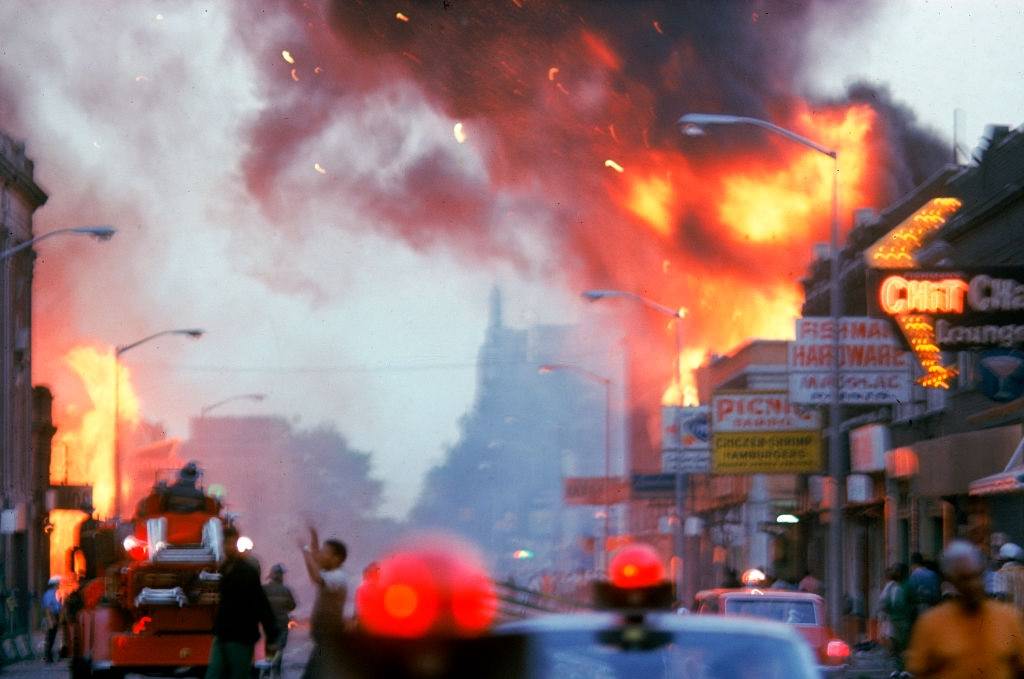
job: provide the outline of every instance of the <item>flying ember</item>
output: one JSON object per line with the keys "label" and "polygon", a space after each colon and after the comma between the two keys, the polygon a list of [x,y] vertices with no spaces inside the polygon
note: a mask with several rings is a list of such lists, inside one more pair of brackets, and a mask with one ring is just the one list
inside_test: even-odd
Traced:
{"label": "flying ember", "polygon": [[453,128],[453,133],[455,138],[457,142],[461,144],[465,142],[467,138],[464,130],[463,123],[457,121]]}
{"label": "flying ember", "polygon": [[609,159],[604,161],[604,166],[612,169],[620,173],[624,173],[624,168],[620,164],[613,160]]}
{"label": "flying ember", "polygon": [[289,64],[295,64],[295,61],[291,54],[288,50],[282,50],[281,55],[284,60]]}

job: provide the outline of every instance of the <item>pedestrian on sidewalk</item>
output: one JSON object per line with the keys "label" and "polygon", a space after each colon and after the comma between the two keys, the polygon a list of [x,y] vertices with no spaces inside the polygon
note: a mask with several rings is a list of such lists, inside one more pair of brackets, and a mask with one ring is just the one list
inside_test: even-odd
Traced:
{"label": "pedestrian on sidewalk", "polygon": [[48,665],[54,662],[53,650],[60,626],[62,609],[62,605],[57,595],[61,579],[58,575],[49,579],[46,589],[41,598],[41,605],[43,610],[46,629],[44,651],[44,660]]}
{"label": "pedestrian on sidewalk", "polygon": [[962,677],[984,677],[988,679],[1010,679],[1024,672],[1024,623],[1014,606],[990,599],[985,594],[983,576],[985,561],[979,549],[969,542],[958,540],[949,544],[942,557],[942,571],[945,578],[956,590],[956,596],[926,611],[915,624],[906,658],[906,669],[918,679],[954,679]]}
{"label": "pedestrian on sidewalk", "polygon": [[911,557],[910,575],[907,580],[907,584],[915,610],[915,618],[941,601],[941,588],[942,580],[936,571],[930,566],[921,553],[914,552]]}
{"label": "pedestrian on sidewalk", "polygon": [[316,527],[309,526],[309,544],[299,543],[310,580],[316,588],[316,598],[310,621],[311,633],[314,645],[303,675],[303,679],[326,679],[339,676],[343,672],[340,650],[341,638],[345,630],[344,610],[348,591],[348,577],[343,568],[347,555],[347,546],[339,540],[329,539],[321,545]]}
{"label": "pedestrian on sidewalk", "polygon": [[224,528],[224,546],[226,557],[219,570],[219,601],[214,623],[214,638],[205,679],[251,679],[255,646],[260,637],[260,625],[268,645],[268,653],[273,652],[279,633],[278,626],[261,583],[260,567],[256,560],[241,553],[237,546],[239,532],[233,525]]}
{"label": "pedestrian on sidewalk", "polygon": [[798,591],[815,594],[821,596],[823,593],[823,583],[813,575],[810,570],[805,570],[804,575],[798,583]]}
{"label": "pedestrian on sidewalk", "polygon": [[1014,543],[1006,543],[1000,548],[999,559],[1002,564],[995,576],[995,596],[1001,600],[1013,605],[1024,614],[1024,563],[1024,549]]}
{"label": "pedestrian on sidewalk", "polygon": [[898,666],[902,667],[902,656],[909,642],[914,618],[914,606],[907,588],[908,569],[905,563],[897,563],[887,570],[888,581],[880,594],[878,603],[880,635],[881,639]]}
{"label": "pedestrian on sidewalk", "polygon": [[1001,549],[1008,541],[1006,534],[1001,532],[995,532],[991,535],[989,544],[988,561],[983,577],[984,585],[986,593],[991,596],[997,596],[996,586],[997,574],[1003,563],[1000,559],[1000,553]]}
{"label": "pedestrian on sidewalk", "polygon": [[286,647],[289,633],[290,613],[298,606],[291,589],[284,583],[285,567],[280,563],[275,565],[271,568],[268,581],[263,587],[278,626],[279,632],[276,643],[267,645],[266,652],[266,657],[272,659],[271,672],[271,677],[282,677],[282,671],[283,653]]}

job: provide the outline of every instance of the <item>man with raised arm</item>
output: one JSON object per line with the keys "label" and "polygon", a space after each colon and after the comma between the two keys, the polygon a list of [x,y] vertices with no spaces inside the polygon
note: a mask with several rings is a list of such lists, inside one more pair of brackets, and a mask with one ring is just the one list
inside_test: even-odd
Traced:
{"label": "man with raised arm", "polygon": [[310,621],[311,634],[314,646],[303,675],[303,679],[315,679],[338,676],[340,667],[339,648],[345,625],[344,611],[348,590],[348,577],[342,567],[347,558],[347,548],[343,542],[335,539],[326,540],[321,546],[316,528],[309,526],[309,543],[299,542],[308,575],[316,590],[316,597]]}

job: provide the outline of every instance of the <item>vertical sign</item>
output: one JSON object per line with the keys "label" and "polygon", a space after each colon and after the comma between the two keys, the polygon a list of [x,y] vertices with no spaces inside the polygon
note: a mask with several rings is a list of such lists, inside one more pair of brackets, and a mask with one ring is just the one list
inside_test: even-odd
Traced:
{"label": "vertical sign", "polygon": [[681,407],[677,406],[664,406],[662,410],[662,472],[667,473],[709,473],[711,465],[710,438],[710,410],[708,406]]}

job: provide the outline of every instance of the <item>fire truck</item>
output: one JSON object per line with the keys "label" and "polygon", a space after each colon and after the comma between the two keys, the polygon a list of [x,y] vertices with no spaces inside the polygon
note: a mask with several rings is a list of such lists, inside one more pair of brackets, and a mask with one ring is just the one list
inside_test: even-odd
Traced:
{"label": "fire truck", "polygon": [[157,481],[150,494],[140,501],[133,521],[101,524],[89,518],[81,527],[79,544],[70,551],[69,560],[79,574],[79,588],[67,599],[68,622],[67,635],[73,679],[119,678],[130,672],[158,676],[203,676],[210,652],[219,585],[218,565],[224,560],[223,527],[224,518],[222,503],[197,485],[199,470],[191,463],[181,470],[175,482]]}

